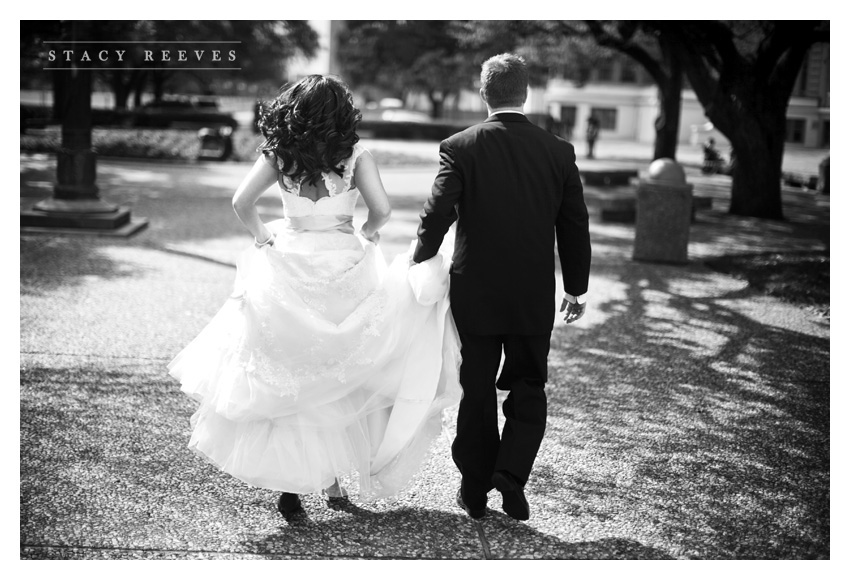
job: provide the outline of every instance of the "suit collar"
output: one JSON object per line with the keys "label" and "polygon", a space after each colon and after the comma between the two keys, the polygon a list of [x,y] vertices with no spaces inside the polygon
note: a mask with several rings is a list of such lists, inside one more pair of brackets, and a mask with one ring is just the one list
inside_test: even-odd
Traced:
{"label": "suit collar", "polygon": [[485,122],[499,121],[506,122],[520,122],[531,123],[525,115],[521,113],[507,112],[497,112],[487,118]]}

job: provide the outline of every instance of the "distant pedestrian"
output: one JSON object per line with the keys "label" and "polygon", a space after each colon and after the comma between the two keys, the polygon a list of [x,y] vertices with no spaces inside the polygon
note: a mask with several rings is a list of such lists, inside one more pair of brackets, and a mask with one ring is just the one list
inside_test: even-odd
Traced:
{"label": "distant pedestrian", "polygon": [[703,162],[702,173],[709,174],[724,173],[725,161],[716,148],[716,143],[714,138],[709,137],[703,145],[703,150],[704,158]]}
{"label": "distant pedestrian", "polygon": [[587,145],[587,158],[591,159],[594,158],[594,147],[599,135],[599,121],[595,116],[590,116],[587,121],[586,135]]}

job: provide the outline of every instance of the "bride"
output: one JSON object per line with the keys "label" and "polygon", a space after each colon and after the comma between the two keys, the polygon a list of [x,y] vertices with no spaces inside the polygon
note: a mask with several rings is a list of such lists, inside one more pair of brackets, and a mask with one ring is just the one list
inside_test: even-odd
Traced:
{"label": "bride", "polygon": [[[361,117],[346,86],[332,77],[311,75],[283,91],[263,114],[259,125],[265,137],[261,155],[235,193],[232,207],[256,242],[240,256],[233,294],[199,335],[168,364],[169,372],[200,405],[192,418],[190,448],[228,474],[255,486],[283,492],[277,507],[286,518],[301,509],[299,494],[323,491],[337,497],[348,494],[339,481],[350,482],[364,499],[396,495],[417,471],[432,440],[440,433],[442,410],[459,402],[460,343],[448,307],[448,257],[440,254],[421,264],[409,266],[409,252],[387,266],[378,245],[380,228],[389,220],[392,211],[373,156],[359,144],[356,128]],[[262,223],[254,203],[275,182],[279,186],[285,219]],[[359,194],[368,208],[368,218],[356,235],[352,219]]]}

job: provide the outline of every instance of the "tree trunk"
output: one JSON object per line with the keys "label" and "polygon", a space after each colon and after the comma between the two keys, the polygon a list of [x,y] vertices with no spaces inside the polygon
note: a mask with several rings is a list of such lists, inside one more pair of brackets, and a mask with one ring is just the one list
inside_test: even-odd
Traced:
{"label": "tree trunk", "polygon": [[430,98],[432,110],[431,113],[431,117],[434,119],[438,119],[442,117],[443,111],[443,99]]}
{"label": "tree trunk", "polygon": [[446,95],[441,91],[429,91],[428,96],[431,106],[431,119],[438,119],[442,117],[443,113],[443,108],[445,97]]}
{"label": "tree trunk", "polygon": [[781,182],[787,100],[779,95],[756,95],[746,78],[740,83],[727,89],[733,98],[715,100],[706,109],[706,115],[730,141],[733,149],[734,163],[729,213],[736,215],[780,220],[784,218],[782,209]]}
{"label": "tree trunk", "polygon": [[164,72],[159,70],[152,71],[153,88],[154,98],[154,102],[158,103],[162,100],[164,93],[164,87],[166,79],[166,76]]}
{"label": "tree trunk", "polygon": [[735,156],[729,213],[736,215],[780,220],[784,218],[782,209],[781,186],[781,176],[784,146],[784,125],[778,119],[771,123],[748,123],[750,130],[738,130],[729,135]]}
{"label": "tree trunk", "polygon": [[52,91],[53,102],[52,109],[52,119],[60,122],[64,121],[66,104],[68,97],[68,89],[70,81],[70,77],[65,70],[53,70]]}
{"label": "tree trunk", "polygon": [[130,92],[129,83],[125,82],[123,71],[113,71],[110,75],[110,83],[112,87],[115,100],[114,109],[119,110],[126,110]]}
{"label": "tree trunk", "polygon": [[142,100],[147,78],[147,71],[135,71],[140,74],[134,75],[132,86],[133,100],[133,106],[135,110],[142,106]]}
{"label": "tree trunk", "polygon": [[655,125],[656,135],[654,147],[653,160],[661,158],[669,158],[675,160],[678,143],[681,109],[681,92],[682,88],[681,79],[678,86],[673,88],[672,83],[664,85],[659,85],[660,109],[658,118]]}
{"label": "tree trunk", "polygon": [[684,82],[684,70],[676,48],[664,34],[659,39],[660,46],[666,70],[668,74],[655,79],[658,85],[660,104],[659,116],[655,124],[656,134],[653,159],[668,158],[675,160],[681,119],[682,99],[682,93]]}

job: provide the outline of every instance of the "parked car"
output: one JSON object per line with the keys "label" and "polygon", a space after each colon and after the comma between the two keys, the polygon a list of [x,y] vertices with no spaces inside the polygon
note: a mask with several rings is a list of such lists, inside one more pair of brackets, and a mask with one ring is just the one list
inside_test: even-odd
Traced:
{"label": "parked car", "polygon": [[427,123],[432,121],[431,116],[423,112],[404,108],[401,99],[386,98],[377,103],[370,101],[361,111],[363,121],[415,122],[420,123]]}

